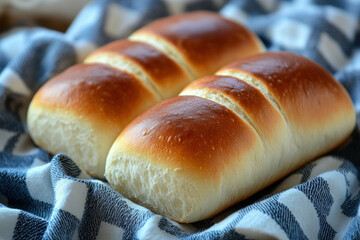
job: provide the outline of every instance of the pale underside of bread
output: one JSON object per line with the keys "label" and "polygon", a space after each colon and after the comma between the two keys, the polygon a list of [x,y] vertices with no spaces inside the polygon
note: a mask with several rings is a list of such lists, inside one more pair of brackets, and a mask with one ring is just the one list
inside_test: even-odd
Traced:
{"label": "pale underside of bread", "polygon": [[[235,203],[248,197],[260,190],[254,176],[261,174],[260,168],[254,156],[258,159],[263,158],[258,154],[249,152],[249,156],[241,158],[244,162],[240,165],[234,165],[223,174],[233,177],[225,177],[220,180],[215,181],[210,178],[205,179],[192,174],[187,174],[180,168],[176,168],[155,164],[150,162],[148,156],[140,156],[136,154],[122,155],[109,155],[115,160],[111,160],[107,166],[106,178],[114,189],[123,195],[135,202],[146,207],[154,212],[165,216],[179,222],[188,223],[198,221],[210,217],[223,210]],[[241,185],[241,190],[236,192],[232,191],[231,186]],[[240,175],[235,171],[240,166],[246,173]],[[272,172],[275,167],[272,165],[268,172]],[[126,151],[128,149],[119,147],[118,149]],[[257,146],[257,150],[261,150],[262,146]],[[240,159],[233,159],[238,162]]]}
{"label": "pale underside of bread", "polygon": [[[111,185],[121,193],[137,202],[146,206],[155,211],[180,222],[194,222],[212,216],[227,207],[253,194],[280,179],[301,166],[341,144],[350,134],[355,124],[355,113],[349,97],[343,88],[327,75],[323,75],[329,81],[324,81],[322,89],[314,84],[313,96],[305,94],[312,90],[297,89],[295,94],[305,91],[300,100],[308,101],[314,108],[304,111],[305,116],[299,115],[299,111],[288,108],[287,102],[277,96],[271,84],[267,86],[263,80],[251,73],[237,69],[224,69],[216,74],[240,79],[262,93],[278,116],[276,121],[269,126],[258,124],[234,99],[215,89],[197,89],[192,84],[179,95],[191,95],[178,97],[159,106],[155,106],[139,117],[126,128],[114,143],[108,156],[105,176]],[[195,118],[201,123],[194,121],[189,125],[181,124],[194,116],[183,114],[181,108],[191,113],[196,110],[188,106],[192,103],[182,98],[189,98],[196,102],[198,98],[213,102],[222,107],[224,112],[230,111],[245,128],[238,132],[234,128],[233,135],[229,129],[232,122],[225,122],[219,118],[214,118],[211,128],[202,122],[206,114],[201,109]],[[193,167],[197,159],[193,150],[188,150],[173,139],[181,135],[181,142],[197,139],[194,135],[185,134],[191,126],[195,129],[203,128],[203,134],[208,134],[214,129],[222,128],[229,133],[228,140],[220,133],[206,139],[203,144],[196,145],[197,141],[192,141],[203,155],[210,153],[206,161],[199,160],[202,168]],[[225,140],[227,148],[209,147],[209,140],[218,144]],[[223,156],[218,162],[212,150],[220,152]],[[245,135],[253,136],[250,141],[239,141]],[[324,72],[317,67],[310,64],[321,77]],[[288,55],[274,55],[283,61]],[[301,58],[298,58],[299,64],[308,63]],[[162,128],[153,127],[158,122],[162,124]],[[267,131],[266,127],[273,127],[276,131]],[[308,115],[317,111],[320,112],[318,116]],[[164,141],[161,134],[169,138],[168,142]],[[311,103],[311,96],[319,102]],[[173,124],[171,129],[165,124]],[[243,147],[244,142],[251,145]],[[298,57],[290,55],[289,59]],[[295,97],[290,101],[297,101]],[[301,107],[294,104],[294,108]],[[322,111],[321,106],[327,109]],[[193,147],[189,143],[188,148]]]}
{"label": "pale underside of bread", "polygon": [[95,123],[90,121],[87,117],[82,117],[65,109],[50,109],[40,105],[36,106],[34,102],[30,105],[31,116],[28,116],[28,127],[32,129],[31,134],[32,139],[42,148],[47,149],[53,154],[60,153],[64,153],[70,156],[81,168],[86,170],[90,175],[103,179],[103,174],[105,170],[105,160],[109,150],[119,131],[118,129],[103,129]]}

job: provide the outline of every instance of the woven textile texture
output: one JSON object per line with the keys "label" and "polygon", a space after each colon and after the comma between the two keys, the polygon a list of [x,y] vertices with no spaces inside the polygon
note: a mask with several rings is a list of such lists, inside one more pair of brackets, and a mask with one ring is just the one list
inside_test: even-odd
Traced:
{"label": "woven textile texture", "polygon": [[[91,2],[83,8],[66,32],[62,33],[42,28],[17,28],[9,30],[0,36],[0,239],[221,239],[360,239],[360,195],[359,178],[360,156],[360,48],[359,30],[360,1],[350,0],[310,0],[306,1],[246,0],[192,0],[178,1],[166,0],[126,1],[99,0]],[[70,66],[80,62],[93,50],[111,41],[126,37],[136,29],[155,19],[173,14],[200,9],[214,11],[243,24],[259,35],[269,51],[289,51],[306,56],[325,67],[345,86],[351,97],[357,113],[357,126],[349,140],[342,146],[301,168],[265,190],[210,219],[191,224],[179,224],[133,203],[114,191],[104,182],[92,179],[64,154],[51,155],[34,145],[29,136],[26,125],[26,111],[32,96],[41,85]]]}

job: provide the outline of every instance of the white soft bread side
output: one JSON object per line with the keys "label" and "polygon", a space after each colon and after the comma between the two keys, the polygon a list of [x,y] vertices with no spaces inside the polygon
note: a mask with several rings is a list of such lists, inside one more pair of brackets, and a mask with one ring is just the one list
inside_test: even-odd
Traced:
{"label": "white soft bread side", "polygon": [[[227,20],[216,13],[202,11],[188,13],[164,18],[139,29],[134,36],[156,36],[159,42],[153,41],[147,41],[142,38],[136,41],[136,37],[112,42],[96,50],[85,59],[84,64],[80,64],[57,76],[46,84],[35,94],[28,112],[28,129],[35,143],[51,153],[63,152],[74,160],[81,168],[97,178],[104,178],[105,160],[112,143],[126,125],[135,117],[159,101],[178,95],[180,91],[200,74],[204,75],[211,74],[226,64],[235,60],[264,51],[263,47],[256,35],[244,27],[234,22]],[[169,51],[165,48],[159,47],[165,41],[177,51]],[[115,83],[123,82],[122,87],[118,85],[114,86],[108,78],[111,74]]]}
{"label": "white soft bread side", "polygon": [[196,81],[183,90],[179,96],[157,104],[142,114],[126,127],[116,140],[110,151],[107,159],[105,175],[109,183],[120,193],[138,203],[179,222],[195,222],[209,217],[263,189],[306,163],[340,145],[351,133],[355,126],[355,112],[350,98],[345,89],[321,66],[301,56],[290,53],[273,52],[258,55],[241,60],[223,68],[214,76],[209,76]]}

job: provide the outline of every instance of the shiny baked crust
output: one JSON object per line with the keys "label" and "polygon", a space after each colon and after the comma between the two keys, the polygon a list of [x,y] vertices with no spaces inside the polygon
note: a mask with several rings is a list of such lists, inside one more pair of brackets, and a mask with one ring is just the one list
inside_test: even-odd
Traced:
{"label": "shiny baked crust", "polygon": [[275,182],[306,163],[338,146],[350,135],[355,125],[355,113],[351,100],[343,87],[322,67],[304,57],[290,53],[273,52],[261,54],[238,61],[225,67],[214,76],[209,76],[196,81],[183,90],[179,96],[157,104],[138,117],[124,129],[113,145],[108,156],[105,173],[107,180],[117,191],[154,211],[180,222],[194,222],[210,217],[227,207],[246,198]]}
{"label": "shiny baked crust", "polygon": [[144,43],[125,40],[121,40],[110,43],[99,49],[86,58],[85,63],[101,63],[110,65],[124,71],[126,71],[138,76],[139,78],[144,80],[149,86],[149,88],[153,88],[163,99],[175,96],[187,85],[192,81],[191,77],[175,62],[165,54],[150,45]]}
{"label": "shiny baked crust", "polygon": [[187,70],[190,75],[196,79],[215,72],[221,67],[235,60],[265,51],[264,47],[255,34],[254,34],[241,25],[225,18],[218,14],[202,11],[198,11],[188,14],[182,14],[155,21],[137,31],[130,36],[131,40],[141,41],[150,44],[166,53]]}
{"label": "shiny baked crust", "polygon": [[[187,66],[195,67],[195,72],[199,71],[203,74],[211,74],[226,63],[264,50],[260,40],[251,32],[238,24],[228,20],[215,13],[207,12],[194,12],[157,20],[156,25],[161,24],[158,35],[166,36],[176,43],[178,56],[189,56],[189,63],[179,63],[173,53],[161,48],[163,40],[159,37],[159,44],[150,37],[151,41],[136,40],[137,33],[128,39],[122,39],[101,47],[86,58],[83,64],[70,69],[43,86],[35,96],[28,111],[29,131],[35,143],[52,153],[62,152],[68,155],[86,171],[97,178],[104,178],[104,172],[106,156],[114,139],[129,122],[137,115],[157,102],[176,95],[197,76],[188,71]],[[145,26],[144,31],[155,30],[151,22],[149,27]],[[224,34],[222,44],[217,33]],[[172,29],[181,29],[177,36]],[[112,82],[108,79],[111,75],[116,81]],[[115,85],[122,81],[122,86]],[[194,47],[201,47],[197,51]],[[137,32],[141,35],[142,29]],[[53,124],[58,123],[60,128]],[[185,44],[182,49],[181,42]]]}
{"label": "shiny baked crust", "polygon": [[52,153],[64,152],[74,157],[79,165],[93,175],[101,178],[104,171],[106,157],[113,142],[124,126],[148,108],[158,102],[157,96],[143,85],[141,81],[132,75],[103,64],[79,64],[70,68],[61,74],[47,82],[37,93],[29,106],[27,122],[32,139],[40,146]]}

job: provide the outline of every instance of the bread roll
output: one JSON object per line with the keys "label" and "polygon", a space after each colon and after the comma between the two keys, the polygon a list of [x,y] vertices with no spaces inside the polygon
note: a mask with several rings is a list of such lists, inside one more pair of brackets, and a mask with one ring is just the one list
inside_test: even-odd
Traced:
{"label": "bread roll", "polygon": [[125,39],[114,42],[100,48],[85,59],[85,63],[73,67],[46,83],[34,97],[28,111],[28,128],[33,141],[46,150],[54,154],[59,152],[66,153],[82,168],[92,175],[98,178],[104,178],[104,172],[106,157],[109,150],[116,137],[131,120],[148,108],[163,99],[175,96],[188,84],[198,76],[214,73],[216,69],[242,57],[256,54],[264,50],[263,46],[257,37],[243,26],[226,19],[217,14],[209,12],[192,12],[159,20],[139,30],[127,40]]}
{"label": "bread roll", "polygon": [[125,196],[142,205],[158,213],[180,222],[195,222],[209,217],[263,189],[318,156],[338,146],[349,136],[355,125],[355,112],[351,101],[345,89],[322,67],[304,57],[289,53],[272,52],[258,55],[238,61],[221,69],[216,75],[203,78],[189,85],[180,95],[157,104],[139,116],[124,129],[111,148],[107,159],[105,175],[111,186]]}
{"label": "bread roll", "polygon": [[53,153],[64,152],[71,156],[76,156],[79,165],[86,168],[89,174],[97,176],[100,172],[104,172],[105,160],[111,145],[118,135],[121,128],[142,112],[157,102],[159,98],[138,79],[132,75],[102,64],[80,64],[70,68],[47,83],[36,94],[29,107],[28,127],[32,137],[41,148],[48,149]]}

